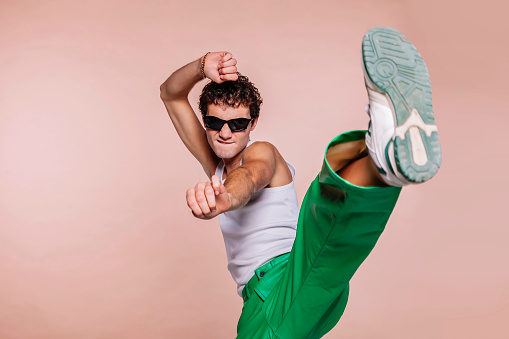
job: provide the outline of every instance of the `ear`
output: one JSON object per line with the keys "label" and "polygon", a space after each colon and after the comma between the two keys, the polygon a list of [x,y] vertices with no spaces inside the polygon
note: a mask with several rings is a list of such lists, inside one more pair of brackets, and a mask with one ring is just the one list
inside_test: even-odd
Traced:
{"label": "ear", "polygon": [[252,125],[250,131],[253,131],[255,128],[257,124],[258,120],[259,117],[255,118],[251,123]]}

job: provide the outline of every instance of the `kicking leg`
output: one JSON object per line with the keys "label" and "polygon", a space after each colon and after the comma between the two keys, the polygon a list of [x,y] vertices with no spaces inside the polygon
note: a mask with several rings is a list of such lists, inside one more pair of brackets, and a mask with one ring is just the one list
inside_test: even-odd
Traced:
{"label": "kicking leg", "polygon": [[332,329],[339,320],[346,306],[350,279],[374,247],[384,229],[398,198],[402,186],[426,181],[435,175],[441,163],[441,152],[431,104],[431,93],[427,70],[419,54],[401,33],[389,28],[376,28],[367,33],[363,43],[363,56],[366,84],[370,101],[369,112],[371,119],[368,131],[356,131],[343,134],[337,137],[328,145],[322,169],[308,190],[301,207],[296,238],[282,277],[273,280],[268,294],[258,293],[251,313],[258,315],[259,322],[244,320],[243,324],[257,324],[256,328],[250,331],[246,325],[239,326],[239,338],[319,338]]}

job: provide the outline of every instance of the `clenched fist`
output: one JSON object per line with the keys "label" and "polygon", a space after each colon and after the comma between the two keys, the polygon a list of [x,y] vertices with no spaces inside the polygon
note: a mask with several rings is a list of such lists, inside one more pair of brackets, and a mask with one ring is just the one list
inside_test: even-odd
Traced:
{"label": "clenched fist", "polygon": [[235,60],[230,52],[212,52],[207,55],[205,61],[204,68],[204,72],[207,78],[217,83],[221,83],[227,81],[234,81],[238,79],[236,63],[237,64],[236,58]]}
{"label": "clenched fist", "polygon": [[228,211],[231,207],[231,198],[217,175],[213,175],[210,181],[198,183],[195,187],[187,190],[186,195],[187,203],[193,214],[196,218],[203,219],[209,219],[213,218],[221,213]]}

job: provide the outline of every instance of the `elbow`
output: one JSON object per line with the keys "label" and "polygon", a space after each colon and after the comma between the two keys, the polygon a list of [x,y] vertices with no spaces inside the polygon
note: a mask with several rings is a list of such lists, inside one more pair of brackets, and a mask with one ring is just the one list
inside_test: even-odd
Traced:
{"label": "elbow", "polygon": [[182,100],[187,98],[187,95],[179,88],[173,83],[169,82],[168,83],[168,80],[166,81],[160,85],[160,98],[164,101]]}
{"label": "elbow", "polygon": [[160,85],[160,97],[163,101],[170,100],[171,98],[171,96],[167,88],[167,85],[165,81],[164,83]]}
{"label": "elbow", "polygon": [[245,168],[243,168],[245,171],[246,180],[247,186],[246,184],[247,191],[250,195],[251,196],[257,192],[259,190],[265,187],[268,183],[266,184],[260,183],[258,179],[257,175],[250,170]]}

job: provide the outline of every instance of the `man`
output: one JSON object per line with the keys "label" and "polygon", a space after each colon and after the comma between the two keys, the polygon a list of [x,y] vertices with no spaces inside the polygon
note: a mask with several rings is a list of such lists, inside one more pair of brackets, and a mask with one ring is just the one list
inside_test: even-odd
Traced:
{"label": "man", "polygon": [[[427,69],[419,54],[400,32],[389,28],[376,28],[369,31],[364,38],[362,48],[365,79],[369,100],[367,111],[371,118],[368,131],[355,131],[339,135],[328,145],[322,169],[306,194],[299,213],[293,182],[295,170],[270,142],[250,142],[250,132],[255,129],[262,100],[255,86],[237,73],[236,60],[227,52],[210,53],[174,72],[161,87],[161,96],[177,132],[188,149],[202,165],[210,180],[187,190],[187,203],[195,217],[203,219],[219,218],[227,252],[228,268],[238,285],[238,292],[245,300],[237,330],[239,338],[320,338],[336,325],[346,306],[349,282],[356,270],[371,251],[383,230],[398,198],[402,186],[427,181],[437,172],[441,163],[441,151],[431,104],[431,90]],[[187,99],[190,89],[205,76],[213,81],[204,87],[199,101],[205,127],[201,126]]]}

